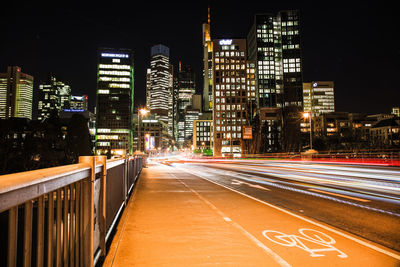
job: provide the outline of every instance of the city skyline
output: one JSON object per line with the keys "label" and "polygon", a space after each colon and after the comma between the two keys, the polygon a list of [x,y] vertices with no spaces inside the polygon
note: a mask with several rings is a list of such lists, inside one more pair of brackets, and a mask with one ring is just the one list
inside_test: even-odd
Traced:
{"label": "city skyline", "polygon": [[[38,85],[50,72],[72,86],[72,94],[89,94],[89,104],[91,111],[95,104],[96,80],[95,68],[97,49],[102,46],[133,49],[135,57],[135,105],[145,105],[145,79],[151,46],[162,43],[171,48],[171,62],[176,69],[179,61],[192,67],[197,75],[197,90],[202,89],[202,65],[201,28],[203,23],[207,22],[207,5],[200,4],[184,9],[178,5],[171,4],[171,6],[161,5],[149,11],[141,10],[142,16],[132,12],[130,19],[121,15],[127,11],[120,11],[104,20],[105,11],[93,7],[73,8],[54,8],[52,13],[48,8],[28,5],[20,9],[18,16],[11,12],[1,19],[6,28],[6,42],[1,43],[0,56],[0,67],[4,72],[8,66],[18,65],[35,78],[34,104],[37,100]],[[331,80],[335,82],[336,111],[372,113],[390,113],[392,106],[399,106],[400,92],[396,88],[396,63],[400,54],[400,50],[395,46],[397,37],[389,32],[395,33],[394,11],[378,5],[366,7],[349,6],[345,8],[334,6],[328,9],[318,6],[295,4],[273,4],[267,5],[250,5],[243,9],[211,5],[211,30],[213,39],[226,37],[245,38],[257,13],[274,13],[279,10],[292,9],[299,9],[302,23],[303,81],[322,80]],[[26,34],[19,36],[15,30],[23,26]]]}

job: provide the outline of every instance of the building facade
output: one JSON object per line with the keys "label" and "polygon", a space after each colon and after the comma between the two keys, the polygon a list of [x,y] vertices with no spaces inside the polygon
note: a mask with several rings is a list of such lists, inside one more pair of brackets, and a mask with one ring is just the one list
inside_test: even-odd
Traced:
{"label": "building facade", "polygon": [[247,124],[247,102],[246,41],[245,39],[217,39],[213,41],[213,57],[214,61],[213,76],[213,119],[214,123],[213,128],[214,132],[213,137],[214,137],[213,152],[215,156],[240,156],[242,153],[242,126]]}
{"label": "building facade", "polygon": [[162,121],[168,125],[169,108],[171,95],[170,80],[171,76],[169,59],[169,48],[165,46],[160,44],[161,45],[156,45],[151,48],[151,54],[150,67],[151,71],[150,76],[150,82],[148,96],[148,101],[147,105],[151,113],[155,115]]}
{"label": "building facade", "polygon": [[202,34],[203,56],[203,112],[208,112],[212,111],[213,107],[213,57],[212,59],[213,53],[213,42],[211,38],[210,13],[210,8],[208,8],[208,18],[207,23],[202,24]]}
{"label": "building facade", "polygon": [[25,118],[32,119],[33,86],[33,77],[27,74],[21,72],[21,68],[16,66],[9,66],[6,73],[0,73],[0,118],[8,119],[12,117],[21,118]]}
{"label": "building facade", "polygon": [[[300,33],[300,26],[299,11],[295,10],[289,10],[287,11],[281,11],[276,14],[256,14],[254,17],[254,22],[247,37],[248,47],[248,59],[254,61],[256,65],[256,96],[257,110],[259,114],[265,112],[270,113],[275,112],[275,108],[282,108],[282,117],[276,116],[264,121],[267,125],[262,125],[261,128],[268,129],[273,129],[273,131],[268,133],[270,137],[263,141],[272,145],[265,147],[265,152],[276,152],[289,149],[295,140],[292,140],[299,127],[297,121],[298,113],[302,111],[303,99],[302,76],[302,67]],[[275,143],[277,139],[280,143]],[[284,121],[288,123],[283,124]]]}
{"label": "building facade", "polygon": [[133,122],[132,118],[133,114],[134,94],[134,75],[133,52],[129,49],[119,49],[106,48],[100,49],[98,57],[97,88],[96,119],[96,154],[119,155],[133,152]]}
{"label": "building facade", "polygon": [[213,121],[211,120],[194,120],[193,123],[193,149],[212,149],[213,131]]}
{"label": "building facade", "polygon": [[88,110],[88,95],[77,96],[71,95],[70,102],[70,109],[73,110]]}
{"label": "building facade", "polygon": [[335,112],[334,89],[334,85],[333,81],[312,81],[314,82],[303,83],[303,98],[304,102],[303,111],[306,112],[311,112],[313,116],[318,116],[325,113]]}
{"label": "building facade", "polygon": [[38,120],[43,120],[50,117],[52,113],[59,114],[61,110],[66,109],[70,109],[71,90],[70,86],[61,81],[57,80],[55,76],[49,76],[48,80],[44,83],[40,83],[39,87],[38,114]]}

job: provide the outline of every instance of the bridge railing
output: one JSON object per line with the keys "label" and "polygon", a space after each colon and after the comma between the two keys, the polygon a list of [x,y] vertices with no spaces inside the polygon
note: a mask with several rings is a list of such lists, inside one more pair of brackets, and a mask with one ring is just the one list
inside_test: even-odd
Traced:
{"label": "bridge railing", "polygon": [[120,214],[127,201],[142,168],[142,157],[129,157],[107,161],[104,156],[87,156],[79,158],[79,164],[69,165],[19,173],[0,176],[0,219],[1,225],[0,266],[9,266],[94,266],[101,256],[106,256],[106,242],[110,237]]}

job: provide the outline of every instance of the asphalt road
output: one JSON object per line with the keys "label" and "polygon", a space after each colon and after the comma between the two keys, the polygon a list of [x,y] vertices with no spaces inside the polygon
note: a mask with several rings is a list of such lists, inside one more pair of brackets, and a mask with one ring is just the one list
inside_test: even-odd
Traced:
{"label": "asphalt road", "polygon": [[[289,162],[236,160],[234,161],[202,161],[170,164],[170,166],[180,169],[261,201],[277,206],[306,218],[329,225],[394,250],[400,251],[400,168],[362,166],[331,164],[306,164]],[[282,236],[280,240],[286,240]]]}

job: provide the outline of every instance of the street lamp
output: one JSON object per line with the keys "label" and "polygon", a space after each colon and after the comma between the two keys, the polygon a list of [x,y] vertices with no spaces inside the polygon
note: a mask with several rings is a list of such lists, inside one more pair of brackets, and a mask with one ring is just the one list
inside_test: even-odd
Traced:
{"label": "street lamp", "polygon": [[306,112],[302,114],[304,115],[303,116],[305,119],[309,118],[310,126],[310,149],[312,149],[312,113],[310,112]]}
{"label": "street lamp", "polygon": [[138,138],[137,145],[137,149],[139,152],[141,148],[141,144],[140,129],[140,115],[145,116],[149,111],[144,108],[138,110]]}

